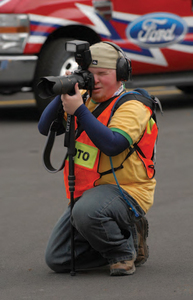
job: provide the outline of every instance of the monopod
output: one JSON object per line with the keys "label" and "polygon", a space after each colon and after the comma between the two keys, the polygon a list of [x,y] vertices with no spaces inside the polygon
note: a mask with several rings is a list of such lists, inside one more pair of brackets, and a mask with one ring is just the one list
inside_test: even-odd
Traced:
{"label": "monopod", "polygon": [[[70,197],[70,203],[71,215],[74,204],[74,198],[75,182],[74,167],[75,145],[75,119],[73,115],[68,114],[67,117],[66,131],[65,132],[64,146],[67,147],[67,154],[69,158],[69,171],[68,178]],[[51,124],[46,144],[43,153],[43,159],[44,165],[47,170],[52,173],[55,173],[62,170],[64,168],[65,164],[66,154],[61,166],[57,169],[56,169],[52,166],[51,159],[51,153],[56,135],[57,134],[57,130],[60,128],[60,124],[61,120],[57,119]],[[75,229],[71,223],[71,275],[73,276],[76,274],[75,269],[75,253],[74,233]]]}
{"label": "monopod", "polygon": [[[68,178],[70,197],[70,199],[71,215],[74,204],[74,197],[75,183],[74,166],[75,146],[75,120],[73,115],[68,114],[67,117],[67,121],[65,137],[64,146],[67,147],[68,151],[67,152],[69,160],[69,173]],[[75,252],[74,233],[74,227],[71,222],[71,276],[75,276],[76,275],[75,268]]]}

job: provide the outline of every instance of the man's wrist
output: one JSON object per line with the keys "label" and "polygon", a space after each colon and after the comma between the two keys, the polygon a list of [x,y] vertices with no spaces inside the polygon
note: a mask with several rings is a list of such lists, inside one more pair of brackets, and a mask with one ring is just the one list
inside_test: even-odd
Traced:
{"label": "man's wrist", "polygon": [[74,113],[74,115],[78,118],[80,118],[83,113],[85,113],[85,112],[87,109],[85,105],[83,104],[79,106]]}

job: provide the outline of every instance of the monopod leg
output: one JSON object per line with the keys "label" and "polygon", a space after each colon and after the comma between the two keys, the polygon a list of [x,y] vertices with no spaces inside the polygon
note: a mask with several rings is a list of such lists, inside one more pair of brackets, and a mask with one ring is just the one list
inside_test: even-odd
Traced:
{"label": "monopod leg", "polygon": [[[69,188],[71,204],[71,215],[74,204],[74,195],[75,185],[74,166],[75,146],[75,131],[74,116],[70,115],[69,114],[67,118],[66,135],[65,140],[65,144],[68,148],[69,164],[69,177],[68,175]],[[75,230],[72,224],[71,225],[71,276],[73,276],[76,274],[75,269],[75,252],[74,233]]]}
{"label": "monopod leg", "polygon": [[[76,275],[75,268],[75,249],[74,236],[74,232],[75,230],[73,225],[71,223],[71,272],[71,276],[75,276]],[[74,187],[75,177],[73,175],[69,175],[68,177],[70,190],[71,196],[71,214],[72,216],[72,211],[74,204]]]}

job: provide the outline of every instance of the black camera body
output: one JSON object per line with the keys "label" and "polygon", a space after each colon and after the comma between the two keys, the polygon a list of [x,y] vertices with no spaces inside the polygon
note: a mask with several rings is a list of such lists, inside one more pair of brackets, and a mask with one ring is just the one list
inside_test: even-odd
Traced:
{"label": "black camera body", "polygon": [[38,87],[39,95],[42,99],[49,99],[62,94],[70,94],[70,95],[74,94],[74,86],[78,81],[79,88],[89,90],[92,95],[92,90],[94,86],[94,78],[92,73],[88,71],[88,68],[91,63],[92,59],[91,54],[89,48],[90,44],[86,41],[74,40],[66,42],[65,47],[66,51],[75,53],[75,59],[79,66],[80,67],[69,76],[54,76],[42,77],[40,81],[37,86]]}

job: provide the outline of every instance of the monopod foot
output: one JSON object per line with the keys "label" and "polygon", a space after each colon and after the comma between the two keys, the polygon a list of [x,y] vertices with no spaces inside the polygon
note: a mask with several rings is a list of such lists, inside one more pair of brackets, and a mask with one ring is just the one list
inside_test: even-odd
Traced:
{"label": "monopod foot", "polygon": [[76,273],[73,269],[70,273],[71,276],[75,276],[76,274]]}

